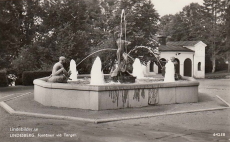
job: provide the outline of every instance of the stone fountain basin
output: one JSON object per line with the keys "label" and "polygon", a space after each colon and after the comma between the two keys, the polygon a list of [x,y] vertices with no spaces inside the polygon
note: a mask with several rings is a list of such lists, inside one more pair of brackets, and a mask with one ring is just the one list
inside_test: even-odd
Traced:
{"label": "stone fountain basin", "polygon": [[189,77],[183,77],[184,81],[168,82],[168,83],[160,81],[161,82],[154,82],[127,84],[116,84],[94,85],[85,84],[63,83],[51,83],[47,82],[48,76],[43,78],[35,79],[33,83],[34,83],[34,100],[40,103],[45,106],[50,106],[71,108],[75,108],[95,110],[118,109],[124,108],[137,107],[143,107],[151,105],[176,104],[174,103],[191,103],[198,102],[198,90],[199,82],[193,78]]}

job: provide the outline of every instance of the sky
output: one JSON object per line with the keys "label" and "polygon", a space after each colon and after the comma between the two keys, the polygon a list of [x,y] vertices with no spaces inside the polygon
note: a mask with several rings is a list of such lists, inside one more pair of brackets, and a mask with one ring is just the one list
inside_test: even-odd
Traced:
{"label": "sky", "polygon": [[203,4],[203,0],[151,0],[155,7],[155,8],[158,12],[161,17],[167,14],[175,14],[181,11],[182,11],[183,7],[187,6],[188,5],[193,2],[194,3],[199,3],[201,5]]}

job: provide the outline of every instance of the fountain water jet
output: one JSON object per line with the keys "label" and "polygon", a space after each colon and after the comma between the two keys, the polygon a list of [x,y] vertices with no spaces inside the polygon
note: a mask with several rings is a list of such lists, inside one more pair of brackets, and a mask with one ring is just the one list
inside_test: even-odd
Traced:
{"label": "fountain water jet", "polygon": [[132,75],[137,77],[137,79],[145,78],[144,77],[143,66],[138,58],[136,58],[133,64],[133,71]]}
{"label": "fountain water jet", "polygon": [[76,64],[74,60],[72,59],[70,62],[70,68],[71,74],[69,78],[73,81],[77,81],[78,70],[77,72],[76,68]]}
{"label": "fountain water jet", "polygon": [[166,64],[165,66],[166,70],[165,71],[165,75],[164,82],[175,82],[175,76],[174,78],[175,72],[175,68],[173,63],[170,59]]}
{"label": "fountain water jet", "polygon": [[91,71],[91,79],[90,84],[93,85],[101,85],[105,83],[104,79],[104,75],[102,70],[101,72],[101,67],[102,67],[100,58],[98,57],[97,56],[93,64]]}

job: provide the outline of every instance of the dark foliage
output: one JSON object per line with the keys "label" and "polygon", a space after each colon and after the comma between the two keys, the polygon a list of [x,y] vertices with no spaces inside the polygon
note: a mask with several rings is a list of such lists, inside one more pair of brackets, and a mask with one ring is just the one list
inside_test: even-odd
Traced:
{"label": "dark foliage", "polygon": [[51,71],[25,71],[24,73],[23,71],[22,78],[22,84],[25,85],[33,85],[33,80],[39,78],[46,77],[51,75]]}
{"label": "dark foliage", "polygon": [[0,87],[4,87],[8,86],[7,74],[6,71],[0,71]]}

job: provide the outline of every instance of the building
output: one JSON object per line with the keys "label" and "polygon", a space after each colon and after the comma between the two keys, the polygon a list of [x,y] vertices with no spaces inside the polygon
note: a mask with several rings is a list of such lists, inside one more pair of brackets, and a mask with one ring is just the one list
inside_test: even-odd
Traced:
{"label": "building", "polygon": [[[183,76],[188,76],[196,78],[205,78],[205,48],[207,45],[201,41],[187,41],[167,42],[166,44],[166,37],[162,36],[158,37],[161,45],[159,46],[160,56],[160,60],[163,61],[169,60],[171,57],[175,57],[177,62],[178,62],[178,66],[176,68],[176,72]],[[154,63],[152,62],[147,64],[145,72],[146,76],[151,76],[156,74],[161,73],[161,66],[158,66]]]}

